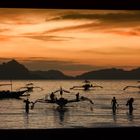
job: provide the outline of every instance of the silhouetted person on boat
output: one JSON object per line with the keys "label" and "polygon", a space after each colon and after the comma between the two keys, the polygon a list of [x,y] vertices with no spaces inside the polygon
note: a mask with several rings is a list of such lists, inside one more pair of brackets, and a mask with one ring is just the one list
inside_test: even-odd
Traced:
{"label": "silhouetted person on boat", "polygon": [[90,84],[84,84],[82,87],[85,89],[83,90],[87,90],[92,86]]}
{"label": "silhouetted person on boat", "polygon": [[126,106],[129,106],[129,113],[132,114],[133,110],[133,106],[134,98],[130,98],[130,100],[129,98],[126,104]]}
{"label": "silhouetted person on boat", "polygon": [[79,101],[79,91],[76,95],[76,101]]}
{"label": "silhouetted person on boat", "polygon": [[25,104],[25,110],[28,115],[29,112],[29,106],[30,102],[28,98],[27,100],[24,100]]}
{"label": "silhouetted person on boat", "polygon": [[50,94],[50,98],[53,103],[55,100],[55,96],[53,92]]}
{"label": "silhouetted person on boat", "polygon": [[117,101],[115,97],[114,96],[111,102],[112,106],[113,113],[114,112],[115,114],[116,110],[116,109],[118,105]]}
{"label": "silhouetted person on boat", "polygon": [[60,94],[62,98],[63,92],[62,88],[61,87]]}

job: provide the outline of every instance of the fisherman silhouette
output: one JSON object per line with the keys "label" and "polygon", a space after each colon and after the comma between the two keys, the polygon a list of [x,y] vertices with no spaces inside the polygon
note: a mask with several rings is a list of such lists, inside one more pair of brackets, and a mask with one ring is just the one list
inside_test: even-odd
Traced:
{"label": "fisherman silhouette", "polygon": [[129,98],[126,104],[126,106],[129,106],[129,114],[132,114],[133,110],[133,106],[134,98],[130,98],[130,100]]}
{"label": "fisherman silhouette", "polygon": [[29,112],[29,105],[31,102],[30,103],[29,99],[25,100],[24,99],[25,105],[25,110],[28,115]]}
{"label": "fisherman silhouette", "polygon": [[76,101],[79,101],[79,91],[76,95]]}
{"label": "fisherman silhouette", "polygon": [[61,87],[60,94],[62,98],[63,92],[62,88]]}
{"label": "fisherman silhouette", "polygon": [[83,90],[87,90],[92,86],[90,84],[84,84],[82,87],[85,89]]}
{"label": "fisherman silhouette", "polygon": [[53,92],[50,94],[50,98],[53,103],[55,99],[55,96]]}
{"label": "fisherman silhouette", "polygon": [[116,111],[117,106],[118,104],[115,97],[113,97],[112,101],[111,101],[113,113],[117,112]]}

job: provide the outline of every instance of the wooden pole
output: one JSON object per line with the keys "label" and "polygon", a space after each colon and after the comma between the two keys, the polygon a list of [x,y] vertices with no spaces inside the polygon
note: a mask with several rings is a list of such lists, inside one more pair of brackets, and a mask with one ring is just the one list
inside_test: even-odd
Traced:
{"label": "wooden pole", "polygon": [[11,92],[12,90],[12,80],[10,80],[11,82]]}

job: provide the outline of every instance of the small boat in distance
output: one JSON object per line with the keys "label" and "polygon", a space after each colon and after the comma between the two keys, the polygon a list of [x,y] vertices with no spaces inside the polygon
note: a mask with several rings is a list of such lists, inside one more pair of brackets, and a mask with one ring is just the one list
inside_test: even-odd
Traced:
{"label": "small boat in distance", "polygon": [[101,86],[95,85],[97,86],[90,84],[92,83],[88,80],[86,80],[82,82],[86,83],[80,86],[74,86],[69,89],[72,90],[80,90],[81,89],[85,91],[92,90],[90,89],[94,90],[94,88],[98,87],[96,88],[100,87],[98,88],[104,88]]}
{"label": "small boat in distance", "polygon": [[43,88],[36,86],[35,87],[33,83],[29,83],[27,84],[23,87],[20,87],[19,90],[20,91],[24,89],[24,90],[28,90],[28,92],[33,92],[33,89],[36,89],[34,88],[39,89],[40,89],[41,92],[43,89]]}
{"label": "small boat in distance", "polygon": [[11,91],[9,90],[1,90],[0,93],[0,99],[9,98],[18,98],[22,96],[28,96],[23,93],[29,92],[28,91],[28,89],[20,91],[13,91],[12,88],[12,82],[9,84],[0,84],[0,86],[4,86],[11,85]]}
{"label": "small boat in distance", "polygon": [[136,86],[127,86],[122,89],[125,90],[129,88],[138,88],[140,91],[140,85]]}

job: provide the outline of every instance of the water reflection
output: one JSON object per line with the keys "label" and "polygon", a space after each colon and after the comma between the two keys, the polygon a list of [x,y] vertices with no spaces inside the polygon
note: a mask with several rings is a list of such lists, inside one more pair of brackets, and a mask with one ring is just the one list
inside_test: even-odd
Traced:
{"label": "water reflection", "polygon": [[129,121],[133,121],[134,115],[133,117],[133,112],[129,111],[128,113],[127,111],[127,117]]}
{"label": "water reflection", "polygon": [[68,112],[68,108],[62,108],[64,109],[57,107],[58,108],[54,109],[54,116],[58,116],[59,120],[59,124],[63,124],[65,121],[67,116],[66,113]]}
{"label": "water reflection", "polygon": [[[23,102],[23,100],[11,99],[0,100],[0,119],[1,123],[0,128],[5,128],[10,129],[17,125],[16,127],[20,128],[24,127],[25,128],[46,128],[67,127],[80,126],[84,127],[88,126],[93,123],[99,125],[103,120],[105,124],[109,123],[111,126],[115,124],[116,125],[120,124],[120,126],[140,126],[140,95],[135,91],[131,93],[129,91],[122,94],[122,90],[125,85],[130,85],[136,82],[134,81],[129,81],[125,80],[117,81],[110,80],[104,81],[94,81],[102,85],[107,88],[98,91],[98,90],[86,92],[80,91],[83,96],[86,96],[95,102],[93,109],[94,112],[92,113],[89,112],[89,105],[87,108],[87,104],[82,103],[72,104],[66,107],[69,110],[60,111],[56,110],[57,105],[47,104],[43,104],[39,103],[35,106],[34,110],[30,110],[28,116],[25,112],[25,105]],[[39,98],[44,97],[47,93],[47,95],[56,89],[61,85],[66,88],[69,89],[72,83],[77,86],[82,81],[64,81],[52,80],[54,81],[46,80],[40,81],[30,81],[34,82],[46,90],[39,92],[35,91],[29,96],[30,101],[34,101]],[[130,113],[128,108],[125,105],[126,99],[131,97],[135,98],[136,102],[136,110],[135,107],[132,113]],[[117,111],[113,114],[110,103],[110,100],[114,95],[119,101],[120,106]],[[20,81],[15,81],[15,85],[14,89],[23,86],[27,81],[22,81],[18,80]],[[73,97],[73,93],[69,93],[71,94],[66,94],[66,97],[71,98]],[[22,99],[26,99],[26,97],[22,97]],[[96,126],[91,127],[97,127]]]}
{"label": "water reflection", "polygon": [[60,122],[63,122],[64,121],[65,113],[67,110],[65,109],[58,109]]}
{"label": "water reflection", "polygon": [[112,111],[112,117],[115,123],[117,120],[116,115],[116,111]]}
{"label": "water reflection", "polygon": [[29,114],[28,113],[24,113],[24,120],[25,128],[28,128],[29,124]]}

